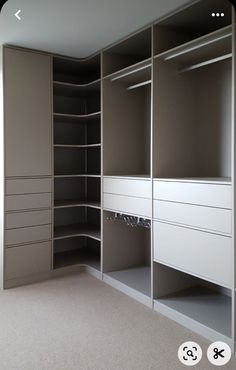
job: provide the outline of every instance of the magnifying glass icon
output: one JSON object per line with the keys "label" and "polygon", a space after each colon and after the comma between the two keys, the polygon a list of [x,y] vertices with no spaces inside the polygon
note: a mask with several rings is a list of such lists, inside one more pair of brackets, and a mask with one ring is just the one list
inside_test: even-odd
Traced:
{"label": "magnifying glass icon", "polygon": [[187,353],[187,356],[192,357],[194,357],[193,352],[192,350],[189,350],[185,353]]}

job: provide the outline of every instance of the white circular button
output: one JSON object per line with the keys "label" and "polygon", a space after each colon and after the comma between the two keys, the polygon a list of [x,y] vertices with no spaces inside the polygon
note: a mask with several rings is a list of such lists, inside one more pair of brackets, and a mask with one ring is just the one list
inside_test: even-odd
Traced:
{"label": "white circular button", "polygon": [[181,363],[182,363],[187,366],[193,366],[199,363],[202,357],[202,350],[200,346],[196,343],[191,341],[189,341],[184,343],[179,347],[178,352],[178,357]]}
{"label": "white circular button", "polygon": [[227,364],[230,360],[231,356],[231,351],[230,347],[226,343],[219,341],[213,343],[208,347],[207,354],[208,359],[213,365],[220,366]]}

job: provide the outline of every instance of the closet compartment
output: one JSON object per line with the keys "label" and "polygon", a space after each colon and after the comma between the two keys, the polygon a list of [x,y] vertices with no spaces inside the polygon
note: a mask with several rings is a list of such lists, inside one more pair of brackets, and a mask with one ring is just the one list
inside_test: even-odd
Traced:
{"label": "closet compartment", "polygon": [[69,207],[75,205],[84,205],[97,208],[100,208],[101,191],[100,178],[96,178],[84,176],[85,177],[54,178],[54,208],[61,207]]}
{"label": "closet compartment", "polygon": [[219,286],[215,284],[207,283],[199,279],[187,274],[165,266],[158,263],[154,263],[154,287],[154,309],[164,315],[195,332],[206,337],[211,341],[221,340],[230,344],[231,335],[231,290],[227,289],[223,289]]}
{"label": "closet compartment", "polygon": [[69,238],[54,241],[54,255],[53,259],[54,263],[54,269],[56,269],[74,265],[83,265],[91,267],[99,271],[101,270],[100,261],[100,242],[84,236],[77,237]]}
{"label": "closet compartment", "polygon": [[133,69],[131,73],[120,73],[115,77],[109,77],[104,80],[103,101],[103,132],[104,174],[114,176],[130,176],[139,177],[143,176],[150,177],[151,143],[150,145],[151,127],[151,69],[150,64],[143,69]]}
{"label": "closet compartment", "polygon": [[100,241],[100,210],[91,208],[83,207],[71,207],[69,208],[59,208],[54,210],[54,239],[64,239],[69,237],[82,236],[86,236],[96,240]]}
{"label": "closet compartment", "polygon": [[231,237],[207,232],[161,222],[154,221],[154,260],[161,263],[171,266],[177,269],[228,288],[232,287],[233,275],[232,263],[233,255],[233,250],[232,239]]}
{"label": "closet compartment", "polygon": [[86,174],[91,175],[100,175],[100,147],[91,147],[87,148],[75,147],[70,148],[68,147],[55,147],[54,154],[54,173],[57,177],[57,175],[82,175]]}
{"label": "closet compartment", "polygon": [[96,145],[101,145],[100,122],[100,116],[96,117],[96,116],[92,119],[71,120],[70,118],[65,117],[55,116],[54,121],[54,145],[58,146],[60,145],[71,146],[82,145],[80,146]]}
{"label": "closet compartment", "polygon": [[[232,6],[228,0],[209,0],[207,1],[200,1],[187,7],[178,13],[166,18],[154,26],[154,55],[155,55],[176,47],[182,44],[201,37],[210,33],[216,33],[221,28],[229,26],[231,23]],[[211,17],[211,14],[215,11],[220,11],[220,13],[224,13],[224,17]],[[199,24],[199,20],[201,20],[201,24]]]}
{"label": "closet compartment", "polygon": [[151,58],[151,45],[152,41],[151,30],[151,26],[147,29],[137,33],[109,48],[104,51],[103,58],[103,65],[104,77],[120,70],[125,69],[130,66],[141,63],[145,60]]}
{"label": "closet compartment", "polygon": [[72,84],[85,85],[97,80],[100,78],[100,54],[98,54],[93,57],[82,60],[63,57],[53,57],[53,68],[54,80]]}
{"label": "closet compartment", "polygon": [[86,92],[80,95],[76,94],[76,92],[71,93],[67,90],[63,92],[63,91],[59,90],[61,91],[57,93],[57,89],[54,89],[54,113],[65,114],[71,114],[80,116],[81,115],[88,115],[100,111],[100,98],[99,94],[95,92],[90,94],[91,95],[86,95]]}
{"label": "closet compartment", "polygon": [[220,37],[223,32],[219,30],[219,37],[208,38],[201,42],[193,42],[184,46],[180,46],[173,51],[168,51],[156,57],[154,63],[154,100],[155,104],[154,111],[154,177],[163,178],[218,178],[223,180],[231,177],[232,99],[232,83],[231,36],[229,31],[226,37]]}
{"label": "closet compartment", "polygon": [[[105,211],[104,216],[103,255],[103,261],[104,281],[142,302],[151,306],[151,268],[150,264],[151,260],[150,228],[146,228],[150,225],[150,220],[139,219],[126,215],[119,215]],[[136,226],[138,221],[146,225],[146,227],[142,226]]]}

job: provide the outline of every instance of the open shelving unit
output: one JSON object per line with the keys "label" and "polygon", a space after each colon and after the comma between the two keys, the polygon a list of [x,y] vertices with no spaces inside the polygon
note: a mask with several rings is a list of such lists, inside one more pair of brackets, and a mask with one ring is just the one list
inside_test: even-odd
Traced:
{"label": "open shelving unit", "polygon": [[87,265],[99,271],[101,267],[100,260],[101,225],[100,221],[101,215],[101,101],[100,93],[101,87],[100,54],[84,61],[80,61],[67,58],[55,57],[53,63],[54,119],[54,244],[53,263],[54,269],[75,265]]}
{"label": "open shelving unit", "polygon": [[[196,331],[200,334],[204,334],[213,340],[217,335],[218,339],[230,343],[232,335],[232,306],[231,292],[228,288],[223,290],[219,285],[212,284],[192,276],[162,265],[155,263],[154,268],[154,308],[183,325],[191,329]],[[160,288],[157,282],[158,278],[163,282]]]}

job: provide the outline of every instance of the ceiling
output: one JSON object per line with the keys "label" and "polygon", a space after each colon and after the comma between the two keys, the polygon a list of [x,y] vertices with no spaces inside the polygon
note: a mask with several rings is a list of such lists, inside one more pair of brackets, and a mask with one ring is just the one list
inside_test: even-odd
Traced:
{"label": "ceiling", "polygon": [[[11,44],[66,55],[77,57],[86,57],[159,18],[177,8],[192,1],[189,0],[75,0],[8,0],[2,9],[0,16],[0,44]],[[20,16],[22,20],[19,20],[13,15],[21,8]]]}

